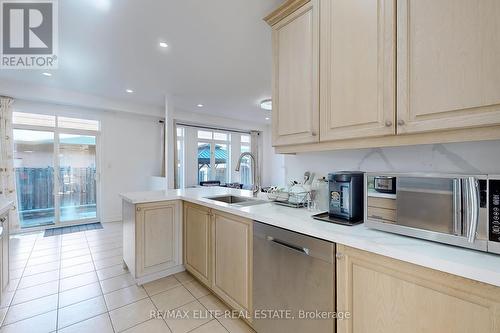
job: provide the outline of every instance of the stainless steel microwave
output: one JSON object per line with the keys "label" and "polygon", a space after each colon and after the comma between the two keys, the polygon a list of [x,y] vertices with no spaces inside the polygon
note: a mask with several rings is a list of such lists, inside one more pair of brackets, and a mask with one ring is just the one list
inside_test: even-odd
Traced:
{"label": "stainless steel microwave", "polygon": [[[406,174],[366,173],[365,178],[365,222],[367,227],[400,234],[482,251],[500,254],[500,177],[481,175],[425,174]],[[393,193],[378,191],[374,183],[376,178],[382,177],[395,177],[396,188]]]}

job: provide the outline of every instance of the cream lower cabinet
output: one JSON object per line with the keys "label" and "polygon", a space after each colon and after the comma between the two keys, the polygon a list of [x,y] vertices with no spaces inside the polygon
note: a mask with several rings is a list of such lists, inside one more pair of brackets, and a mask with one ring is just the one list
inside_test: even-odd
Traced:
{"label": "cream lower cabinet", "polygon": [[492,125],[500,123],[500,46],[499,29],[500,6],[497,0],[399,0],[397,11],[397,85],[398,133],[413,133]]}
{"label": "cream lower cabinet", "polygon": [[250,314],[252,307],[252,263],[253,249],[252,245],[253,239],[253,221],[218,211],[214,211],[213,224],[213,271],[212,288],[217,295],[233,308],[240,311],[245,311]]}
{"label": "cream lower cabinet", "polygon": [[394,135],[396,131],[395,108],[395,0],[320,0],[320,12],[321,32],[320,43],[321,47],[320,62],[320,140],[325,141],[388,135]]}
{"label": "cream lower cabinet", "polygon": [[186,269],[207,286],[211,287],[211,222],[211,210],[205,207],[188,203],[184,203],[184,265]]}
{"label": "cream lower cabinet", "polygon": [[184,203],[184,264],[187,270],[210,289],[232,309],[250,314],[252,310],[252,291],[253,221],[194,204]]}
{"label": "cream lower cabinet", "polygon": [[342,333],[423,333],[468,333],[472,332],[493,333],[500,333],[500,288],[374,254],[337,244],[337,311],[350,311],[351,319],[337,320],[337,332]]}
{"label": "cream lower cabinet", "polygon": [[124,201],[123,205],[124,261],[133,276],[139,284],[148,282],[183,270],[179,251],[182,234],[181,225],[181,200],[149,203],[135,204]]}

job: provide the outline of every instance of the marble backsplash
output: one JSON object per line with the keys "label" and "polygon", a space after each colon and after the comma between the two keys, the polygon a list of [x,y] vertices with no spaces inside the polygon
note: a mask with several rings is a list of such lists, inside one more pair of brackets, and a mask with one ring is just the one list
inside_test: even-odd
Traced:
{"label": "marble backsplash", "polygon": [[359,170],[373,172],[383,171],[388,172],[432,172],[441,173],[500,174],[500,141],[485,141],[481,142],[474,142],[397,147],[337,151],[296,154],[298,155],[285,155],[282,168],[285,180],[301,180],[305,170],[313,172],[320,176],[326,176],[329,172],[343,170]]}

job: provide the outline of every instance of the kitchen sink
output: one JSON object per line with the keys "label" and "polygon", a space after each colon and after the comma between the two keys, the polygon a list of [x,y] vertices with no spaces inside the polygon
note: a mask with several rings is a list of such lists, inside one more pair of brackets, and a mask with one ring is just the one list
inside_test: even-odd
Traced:
{"label": "kitchen sink", "polygon": [[223,196],[206,197],[206,199],[222,202],[237,206],[248,206],[262,204],[267,203],[268,201],[247,197],[229,195],[225,195]]}

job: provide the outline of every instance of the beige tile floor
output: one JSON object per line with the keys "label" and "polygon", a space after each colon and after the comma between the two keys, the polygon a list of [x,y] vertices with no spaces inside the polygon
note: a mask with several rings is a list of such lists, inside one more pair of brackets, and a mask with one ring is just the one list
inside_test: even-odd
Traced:
{"label": "beige tile floor", "polygon": [[[242,320],[222,317],[218,311],[227,310],[226,306],[190,275],[184,272],[152,282],[143,286],[137,286],[129,273],[122,268],[122,223],[107,223],[103,229],[49,237],[43,237],[43,232],[11,236],[10,285],[4,293],[0,307],[0,333],[11,332],[21,333],[26,332],[87,332],[96,333],[129,332],[216,333],[220,332],[227,333],[253,332]],[[151,319],[151,311],[167,311],[178,309],[177,313],[187,314],[187,318],[177,319],[165,317]]]}

